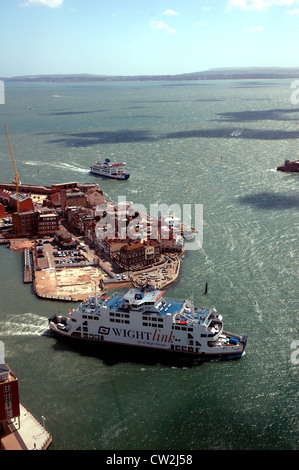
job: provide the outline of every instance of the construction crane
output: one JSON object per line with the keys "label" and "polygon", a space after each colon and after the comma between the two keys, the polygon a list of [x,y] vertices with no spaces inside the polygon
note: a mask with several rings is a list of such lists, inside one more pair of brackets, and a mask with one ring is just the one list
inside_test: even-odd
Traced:
{"label": "construction crane", "polygon": [[11,156],[13,162],[15,174],[15,177],[14,182],[16,186],[16,196],[17,208],[17,212],[20,213],[20,209],[19,190],[19,186],[21,183],[19,179],[19,177],[15,161],[11,144],[8,132],[7,125],[5,125],[6,137],[7,137],[10,150]]}

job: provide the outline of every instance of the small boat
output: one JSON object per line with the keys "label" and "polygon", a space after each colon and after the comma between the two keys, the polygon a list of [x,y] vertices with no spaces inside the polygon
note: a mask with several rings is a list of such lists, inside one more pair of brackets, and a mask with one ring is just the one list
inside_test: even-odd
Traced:
{"label": "small boat", "polygon": [[124,168],[126,164],[127,163],[121,163],[111,162],[108,158],[104,160],[106,161],[99,161],[93,164],[90,168],[90,172],[95,175],[114,179],[123,180],[127,180],[130,176],[130,174],[126,173],[125,174]]}
{"label": "small boat", "polygon": [[139,288],[132,288],[125,294],[114,293],[111,297],[98,296],[90,297],[66,315],[52,315],[49,319],[49,326],[51,331],[58,336],[72,338],[76,341],[86,341],[96,343],[111,343],[115,345],[130,346],[154,350],[164,351],[172,355],[177,354],[194,358],[207,359],[226,359],[239,358],[244,354],[247,340],[247,336],[235,334],[224,331],[222,317],[214,308],[204,309],[193,307],[193,301],[164,299],[163,292],[150,285]]}
{"label": "small boat", "polygon": [[288,161],[290,160],[285,160],[284,165],[279,166],[277,167],[277,171],[290,172],[299,172],[299,160],[296,160],[292,162]]}

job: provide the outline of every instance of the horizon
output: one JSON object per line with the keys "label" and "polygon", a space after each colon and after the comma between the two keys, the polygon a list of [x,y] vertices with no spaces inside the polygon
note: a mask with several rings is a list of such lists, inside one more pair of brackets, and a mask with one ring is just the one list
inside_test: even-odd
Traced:
{"label": "horizon", "polygon": [[145,4],[139,0],[129,0],[125,3],[118,0],[7,0],[0,3],[0,11],[2,22],[2,42],[5,46],[5,55],[2,59],[0,73],[2,77],[57,75],[140,76],[191,74],[190,70],[207,71],[213,69],[255,68],[298,68],[295,47],[299,39],[299,0],[212,0],[153,0]]}
{"label": "horizon", "polygon": [[[0,80],[8,80],[6,81],[21,79],[21,78],[28,79],[33,79],[51,77],[59,77],[63,78],[68,77],[90,77],[99,78],[101,77],[109,79],[118,78],[128,79],[132,78],[161,77],[183,77],[195,75],[214,74],[216,79],[224,73],[230,73],[235,76],[244,75],[244,79],[247,72],[250,75],[256,73],[262,74],[269,78],[277,72],[277,76],[279,77],[281,73],[282,78],[293,78],[299,71],[299,67],[283,67],[275,66],[271,67],[253,66],[251,67],[222,67],[220,68],[216,67],[206,70],[194,72],[187,72],[179,74],[173,74],[163,75],[159,74],[155,75],[148,74],[144,75],[110,75],[82,73],[67,74],[69,73],[43,74],[33,75],[33,74],[13,76],[9,77],[0,77]],[[287,76],[283,77],[283,74]]]}

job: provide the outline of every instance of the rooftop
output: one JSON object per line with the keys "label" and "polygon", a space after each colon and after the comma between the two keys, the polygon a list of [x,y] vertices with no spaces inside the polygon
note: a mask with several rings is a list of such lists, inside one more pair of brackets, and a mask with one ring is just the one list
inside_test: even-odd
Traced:
{"label": "rooftop", "polygon": [[10,372],[10,369],[9,368],[2,357],[0,355],[0,382],[1,380],[1,374]]}
{"label": "rooftop", "polygon": [[161,315],[166,315],[168,314],[173,315],[176,313],[181,311],[183,307],[185,302],[181,300],[176,301],[176,300],[157,302],[162,298],[164,291],[153,289],[148,288],[143,290],[143,291],[137,288],[132,288],[124,295],[116,293],[106,300],[105,304],[108,308],[113,309],[121,309],[123,306],[123,301],[128,301],[131,305],[134,304],[138,306],[149,302],[154,303],[159,302],[157,306]]}
{"label": "rooftop", "polygon": [[[30,198],[27,194],[19,193],[18,195],[20,203],[21,202],[27,199],[31,199]],[[17,195],[16,193],[12,193],[11,195],[10,193],[10,198],[17,200],[15,199],[17,199]]]}

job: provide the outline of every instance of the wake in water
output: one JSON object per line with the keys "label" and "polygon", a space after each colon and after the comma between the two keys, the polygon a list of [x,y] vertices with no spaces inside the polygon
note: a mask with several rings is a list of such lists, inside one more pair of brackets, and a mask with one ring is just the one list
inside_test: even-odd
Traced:
{"label": "wake in water", "polygon": [[[59,162],[51,164],[50,165],[50,166],[55,168],[62,169],[79,173],[88,173],[89,171],[89,169],[83,168],[73,165],[66,163]],[[47,165],[49,166],[48,163]]]}
{"label": "wake in water", "polygon": [[10,336],[38,336],[47,335],[49,331],[48,324],[48,320],[45,318],[32,313],[26,313],[19,315],[11,315],[10,319],[1,323],[0,331],[1,333],[1,337]]}
{"label": "wake in water", "polygon": [[244,130],[235,130],[233,131],[232,131],[230,135],[233,137],[237,137],[241,135],[242,135],[243,131]]}
{"label": "wake in water", "polygon": [[40,164],[40,162],[31,161],[27,161],[23,163],[26,165],[35,166],[41,165]]}
{"label": "wake in water", "polygon": [[43,166],[47,165],[47,167],[58,168],[56,169],[70,171],[78,173],[88,173],[89,169],[84,168],[73,165],[66,163],[60,162],[54,163],[50,163],[48,162],[44,163],[32,161],[26,161],[25,163],[26,165],[35,166]]}

